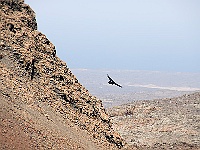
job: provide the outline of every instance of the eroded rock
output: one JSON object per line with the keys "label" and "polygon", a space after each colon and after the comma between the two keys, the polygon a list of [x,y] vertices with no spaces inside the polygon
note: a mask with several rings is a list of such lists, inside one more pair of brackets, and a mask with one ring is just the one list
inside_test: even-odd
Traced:
{"label": "eroded rock", "polygon": [[[0,66],[0,85],[3,98],[1,99],[9,99],[10,106],[14,105],[20,108],[20,111],[14,109],[16,114],[24,110],[22,114],[23,121],[18,118],[20,122],[29,122],[28,128],[25,133],[24,124],[19,128],[24,131],[26,136],[30,138],[34,138],[35,146],[34,148],[58,148],[59,144],[52,145],[52,135],[48,127],[44,130],[45,127],[40,129],[40,121],[34,118],[44,118],[54,126],[61,123],[52,116],[55,113],[62,118],[62,122],[69,121],[71,122],[70,126],[76,126],[93,136],[94,139],[100,143],[103,143],[105,149],[109,148],[115,149],[122,148],[125,144],[121,137],[112,128],[109,117],[106,113],[101,101],[89,93],[87,89],[80,84],[75,76],[71,72],[65,63],[56,56],[56,50],[54,45],[50,42],[46,36],[37,30],[37,25],[34,11],[21,0],[16,1],[12,0],[1,0],[1,19]],[[57,128],[55,136],[60,136],[57,133],[61,131]],[[41,130],[40,133],[35,133],[36,130]],[[32,133],[35,137],[29,137]],[[41,126],[45,124],[41,122]],[[79,148],[73,145],[72,147]],[[38,136],[40,139],[36,140]],[[82,145],[84,147],[83,142]]]}

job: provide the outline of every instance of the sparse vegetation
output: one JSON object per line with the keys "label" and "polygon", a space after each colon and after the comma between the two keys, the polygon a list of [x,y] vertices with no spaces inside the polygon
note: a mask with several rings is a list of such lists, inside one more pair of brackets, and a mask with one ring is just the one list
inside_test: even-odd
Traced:
{"label": "sparse vegetation", "polygon": [[163,99],[159,99],[150,101],[136,101],[130,104],[120,106],[112,108],[106,109],[112,118],[112,120],[114,127],[122,136],[128,144],[139,149],[148,149],[152,150],[157,149],[157,150],[164,149],[171,149],[175,150],[179,149],[188,150],[192,149],[193,150],[200,149],[200,126],[199,121],[200,117],[199,113],[200,109],[200,93],[193,93],[195,94],[186,95],[174,98]]}

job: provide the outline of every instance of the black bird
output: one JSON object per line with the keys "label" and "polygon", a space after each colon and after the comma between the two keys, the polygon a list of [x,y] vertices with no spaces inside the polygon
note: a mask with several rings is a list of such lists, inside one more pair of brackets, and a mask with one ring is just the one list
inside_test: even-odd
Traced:
{"label": "black bird", "polygon": [[110,77],[107,73],[107,76],[109,80],[109,82],[108,83],[113,85],[113,84],[122,88],[122,86],[118,84],[111,78]]}

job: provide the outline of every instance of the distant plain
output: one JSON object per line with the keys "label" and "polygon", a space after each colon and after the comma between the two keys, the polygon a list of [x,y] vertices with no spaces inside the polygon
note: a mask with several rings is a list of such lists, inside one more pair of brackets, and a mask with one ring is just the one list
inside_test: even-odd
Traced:
{"label": "distant plain", "polygon": [[[128,70],[104,70],[98,69],[100,70],[88,69],[71,69],[73,74],[76,76],[80,83],[88,89],[91,94],[97,97],[103,101],[103,104],[106,108],[120,105],[130,103],[134,101],[141,100],[150,100],[164,98],[169,98],[183,95],[184,94],[188,94],[193,93],[200,90],[200,73],[194,73],[172,72],[150,71]],[[107,75],[108,73],[112,79],[116,82],[121,85],[122,85],[123,89],[113,85],[109,85]]]}

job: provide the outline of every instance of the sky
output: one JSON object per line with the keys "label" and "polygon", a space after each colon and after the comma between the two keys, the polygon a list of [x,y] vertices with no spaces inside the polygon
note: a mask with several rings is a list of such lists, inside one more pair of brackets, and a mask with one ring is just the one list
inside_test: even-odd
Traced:
{"label": "sky", "polygon": [[200,0],[83,0],[34,0],[25,0],[25,3],[29,4],[35,12],[38,25],[38,30],[46,35],[49,40],[55,45],[57,51],[57,55],[66,62],[69,68],[103,69],[136,70],[168,71],[179,72],[200,72]]}

